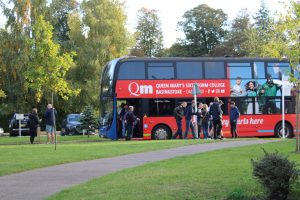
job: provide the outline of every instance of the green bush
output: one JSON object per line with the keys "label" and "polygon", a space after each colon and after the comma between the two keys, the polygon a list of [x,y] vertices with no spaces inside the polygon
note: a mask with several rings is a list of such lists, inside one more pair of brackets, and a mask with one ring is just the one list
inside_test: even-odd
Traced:
{"label": "green bush", "polygon": [[234,189],[227,197],[226,200],[245,200],[249,199],[240,188],[238,188]]}
{"label": "green bush", "polygon": [[286,200],[290,191],[290,186],[298,179],[300,172],[297,168],[297,163],[289,161],[287,157],[277,152],[273,153],[269,153],[264,150],[264,156],[260,159],[256,161],[252,160],[253,170],[253,174],[266,189],[267,189],[268,193],[267,199],[274,200]]}

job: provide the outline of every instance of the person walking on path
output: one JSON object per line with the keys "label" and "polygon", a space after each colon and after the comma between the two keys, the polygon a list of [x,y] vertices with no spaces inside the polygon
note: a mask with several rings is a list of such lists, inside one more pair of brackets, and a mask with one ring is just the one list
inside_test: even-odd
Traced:
{"label": "person walking on path", "polygon": [[49,145],[50,141],[53,145],[54,142],[55,134],[55,121],[57,113],[57,111],[53,108],[52,104],[48,104],[47,107],[47,109],[45,113],[46,132],[47,134],[47,142]]}
{"label": "person walking on path", "polygon": [[36,107],[33,107],[32,111],[29,115],[29,120],[28,120],[30,132],[30,143],[33,144],[34,140],[34,139],[37,135],[37,129],[39,126],[39,124],[38,111]]}
{"label": "person walking on path", "polygon": [[136,119],[136,117],[133,112],[134,111],[134,107],[133,106],[129,106],[127,113],[125,114],[125,118],[126,134],[126,140],[131,140],[132,136],[135,123]]}
{"label": "person walking on path", "polygon": [[179,106],[174,109],[174,116],[176,120],[177,127],[177,131],[176,132],[173,136],[173,137],[171,138],[176,139],[178,135],[181,140],[182,138],[182,119],[184,116],[184,109],[186,108],[187,104],[186,102],[182,102]]}
{"label": "person walking on path", "polygon": [[212,115],[213,121],[213,134],[215,141],[218,137],[218,139],[223,139],[221,138],[222,122],[221,122],[223,111],[221,109],[220,105],[219,101],[220,102],[218,97],[216,97],[215,96],[214,101],[210,108],[209,114]]}
{"label": "person walking on path", "polygon": [[192,100],[192,104],[187,107],[185,115],[186,123],[186,129],[184,135],[184,139],[187,139],[187,137],[189,129],[193,130],[192,131],[193,139],[196,139],[195,130],[194,126],[192,122],[192,118],[194,114],[195,115],[198,114],[194,112],[193,113],[195,104],[194,100]]}
{"label": "person walking on path", "polygon": [[237,121],[240,115],[240,113],[234,101],[231,101],[230,106],[231,107],[230,110],[230,122],[231,130],[230,128],[231,132],[232,138],[236,138],[238,137],[237,128]]}

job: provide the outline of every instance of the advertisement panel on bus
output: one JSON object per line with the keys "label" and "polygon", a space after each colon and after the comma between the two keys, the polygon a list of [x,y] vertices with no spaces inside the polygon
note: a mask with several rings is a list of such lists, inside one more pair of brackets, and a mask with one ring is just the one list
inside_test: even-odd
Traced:
{"label": "advertisement panel on bus", "polygon": [[192,97],[192,91],[194,83],[197,83],[200,90],[201,97],[209,97],[213,96],[226,97],[230,96],[230,80],[158,80],[133,80],[135,81],[129,80],[118,80],[116,86],[117,98],[165,98]]}

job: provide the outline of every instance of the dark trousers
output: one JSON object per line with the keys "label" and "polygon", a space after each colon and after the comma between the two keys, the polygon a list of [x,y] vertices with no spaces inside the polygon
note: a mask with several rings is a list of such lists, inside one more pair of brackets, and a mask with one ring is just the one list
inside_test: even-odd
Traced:
{"label": "dark trousers", "polygon": [[237,121],[231,121],[230,123],[231,129],[230,129],[232,137],[233,138],[237,138],[238,137],[237,130]]}
{"label": "dark trousers", "polygon": [[30,129],[30,143],[33,144],[34,140],[34,139],[37,135],[37,129],[36,128],[34,129]]}
{"label": "dark trousers", "polygon": [[[263,114],[276,114],[276,106],[275,102],[273,102],[267,99],[266,103],[263,108]],[[268,111],[271,110],[271,113]]]}
{"label": "dark trousers", "polygon": [[134,126],[132,125],[126,125],[126,140],[131,140],[133,132],[133,130]]}
{"label": "dark trousers", "polygon": [[[209,137],[208,128],[209,124],[208,126],[208,122],[204,122],[203,124],[202,122],[202,127],[203,131],[204,139],[207,139]],[[199,137],[200,139],[200,135],[199,133]]]}
{"label": "dark trousers", "polygon": [[192,130],[192,134],[194,139],[196,138],[194,125],[193,124],[191,120],[190,118],[190,120],[186,119],[186,130],[184,136],[185,140],[187,137],[187,135],[190,128]]}
{"label": "dark trousers", "polygon": [[221,136],[220,135],[222,127],[221,119],[214,119],[213,121],[213,125],[214,139],[218,139],[216,138]]}
{"label": "dark trousers", "polygon": [[176,119],[177,129],[176,133],[173,135],[173,139],[176,139],[179,134],[179,138],[182,139],[182,120],[180,119]]}

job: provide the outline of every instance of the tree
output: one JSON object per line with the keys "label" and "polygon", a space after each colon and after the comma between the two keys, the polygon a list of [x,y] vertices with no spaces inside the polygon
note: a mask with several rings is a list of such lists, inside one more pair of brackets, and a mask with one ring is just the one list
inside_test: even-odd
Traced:
{"label": "tree", "polygon": [[185,41],[189,48],[194,49],[191,52],[190,56],[194,56],[211,55],[215,47],[219,45],[223,40],[227,32],[224,27],[227,21],[227,15],[220,9],[215,9],[211,8],[205,4],[202,4],[192,9],[187,11],[183,16],[183,20],[178,23],[179,27],[181,27],[186,36]]}
{"label": "tree", "polygon": [[98,121],[96,115],[94,113],[92,106],[91,107],[90,105],[85,107],[81,117],[80,120],[80,121],[82,124],[80,126],[81,129],[87,130],[88,135],[89,135],[89,131],[95,130],[98,126]]}
{"label": "tree", "polygon": [[[262,55],[270,57],[275,57],[279,59],[285,58],[289,59],[290,64],[293,69],[299,73],[300,73],[299,65],[300,61],[299,54],[300,56],[300,28],[299,30],[300,24],[300,3],[296,3],[295,1],[291,1],[291,3],[287,10],[286,15],[282,15],[277,23],[276,23],[273,34],[270,34],[268,43],[264,44],[262,47],[263,51]],[[300,84],[299,80],[291,74],[290,80],[296,84],[297,84],[297,90],[300,90]],[[300,153],[300,148],[299,133],[296,132],[297,136],[296,141],[296,152]],[[299,108],[299,94],[297,94],[297,105],[296,110],[300,109]],[[297,115],[297,122],[299,122],[298,117],[298,112]],[[297,130],[300,127],[296,127]]]}
{"label": "tree", "polygon": [[262,47],[270,41],[271,36],[274,32],[274,20],[269,10],[263,0],[261,0],[261,5],[259,10],[254,17],[255,22],[251,28],[247,31],[246,35],[248,39],[245,43],[246,48],[247,46],[248,56],[256,57],[261,56],[262,56],[264,52]]}
{"label": "tree", "polygon": [[54,29],[53,30],[54,40],[60,44],[62,53],[63,52],[71,52],[73,49],[73,43],[71,39],[70,38],[70,32],[69,17],[75,12],[79,5],[77,1],[75,0],[67,0],[69,1],[61,0],[53,0],[48,8],[47,17],[51,23]]}
{"label": "tree", "polygon": [[222,43],[213,50],[213,56],[222,56],[226,55],[235,56],[239,57],[246,56],[248,52],[245,43],[247,40],[247,33],[251,27],[250,21],[250,17],[247,11],[247,9],[241,9],[238,14],[231,24],[229,32],[224,42]]}
{"label": "tree", "polygon": [[75,58],[76,66],[70,70],[67,75],[67,79],[73,82],[76,87],[81,88],[81,91],[77,97],[69,100],[65,107],[74,112],[80,112],[85,105],[91,105],[94,107],[99,107],[100,75],[102,68],[108,61],[121,56],[127,53],[127,49],[130,45],[131,40],[130,35],[125,27],[126,22],[126,18],[123,7],[124,6],[117,1],[105,0],[92,0],[88,1],[83,1],[80,8],[82,13],[74,12],[69,15],[68,20],[70,31],[69,35],[71,40],[74,45],[74,49],[77,53]]}
{"label": "tree", "polygon": [[188,57],[197,53],[198,52],[194,52],[192,47],[190,46],[192,45],[185,44],[184,41],[178,41],[172,45],[166,52],[167,56],[172,57]]}
{"label": "tree", "polygon": [[137,19],[138,17],[138,24],[136,28],[135,36],[136,40],[136,47],[143,50],[146,56],[157,56],[160,52],[162,50],[163,44],[163,37],[162,33],[160,20],[157,14],[157,10],[152,10],[145,8],[143,8],[138,11]]}
{"label": "tree", "polygon": [[33,33],[35,37],[32,43],[33,48],[31,48],[30,55],[30,60],[28,64],[28,67],[25,73],[26,86],[35,94],[36,101],[39,102],[44,94],[48,94],[52,92],[56,93],[64,99],[68,99],[70,96],[79,94],[79,89],[72,89],[68,83],[65,78],[66,72],[73,66],[72,54],[66,53],[60,56],[59,51],[60,45],[53,43],[52,32],[52,27],[49,23],[44,20],[43,16],[39,16],[33,28]]}

